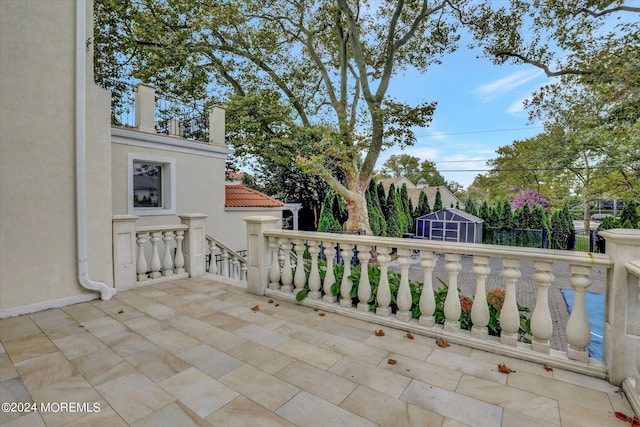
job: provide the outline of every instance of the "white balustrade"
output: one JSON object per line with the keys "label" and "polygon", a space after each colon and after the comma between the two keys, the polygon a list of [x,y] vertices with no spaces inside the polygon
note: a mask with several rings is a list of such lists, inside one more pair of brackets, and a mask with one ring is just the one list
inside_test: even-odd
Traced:
{"label": "white balustrade", "polygon": [[[136,266],[137,274],[136,278],[138,283],[144,282],[153,283],[160,281],[175,280],[189,276],[185,269],[184,240],[188,226],[180,224],[178,225],[150,227],[140,227],[136,228],[137,261]],[[150,243],[150,249],[146,244]]]}
{"label": "white balustrade", "polygon": [[151,262],[150,267],[151,269],[150,278],[154,279],[161,277],[160,270],[162,266],[160,260],[158,249],[158,244],[161,240],[162,232],[151,232],[151,237],[150,241],[152,246]]}
{"label": "white balustrade", "polygon": [[321,285],[321,280],[318,265],[318,258],[320,251],[319,243],[314,241],[308,241],[308,250],[311,257],[311,265],[309,277],[308,281],[309,289],[308,297],[311,299],[320,299],[322,295],[320,291]]}
{"label": "white balustrade", "polygon": [[537,296],[535,308],[531,317],[531,329],[533,337],[532,344],[533,351],[550,354],[550,344],[549,340],[553,332],[553,327],[551,314],[549,309],[548,290],[555,277],[551,272],[553,267],[551,262],[535,262],[535,268],[534,279],[537,289]]}
{"label": "white balustrade", "polygon": [[294,240],[293,242],[295,246],[294,251],[296,255],[296,263],[294,279],[295,292],[296,294],[303,289],[306,283],[306,277],[304,261],[304,256],[305,246],[302,240]]}
{"label": "white balustrade", "polygon": [[419,302],[419,306],[421,314],[418,322],[422,325],[431,327],[435,325],[435,317],[434,315],[436,307],[433,286],[433,271],[436,264],[434,258],[434,253],[430,251],[421,251],[420,256],[421,260],[420,262],[423,272],[423,286]]}
{"label": "white balustrade", "polygon": [[411,309],[412,305],[412,297],[409,285],[408,273],[409,271],[409,257],[411,254],[411,250],[405,249],[398,249],[398,261],[400,268],[401,275],[400,282],[396,299],[398,310],[396,314],[396,318],[405,322],[409,322],[412,317]]}
{"label": "white balustrade", "polygon": [[[246,281],[247,269],[247,260],[234,251],[230,249],[212,236],[207,234],[206,237],[210,260],[208,272],[230,278],[235,280]],[[275,245],[278,246],[278,240],[274,239]],[[218,267],[218,261],[220,265]]]}
{"label": "white balustrade", "polygon": [[224,276],[225,277],[229,277],[230,275],[230,270],[229,253],[227,248],[221,248],[221,262],[220,275]]}
{"label": "white balustrade", "polygon": [[323,242],[324,248],[323,253],[325,257],[326,261],[326,269],[325,276],[323,284],[323,292],[324,290],[323,301],[329,303],[333,303],[337,301],[337,296],[332,293],[332,288],[336,281],[334,266],[334,257],[337,252],[335,248],[331,242]]}
{"label": "white balustrade", "polygon": [[162,266],[163,267],[162,276],[173,276],[173,261],[171,243],[174,239],[174,233],[172,230],[164,231],[164,235],[162,239],[165,245]]}
{"label": "white balustrade", "polygon": [[340,305],[344,307],[351,307],[352,305],[351,291],[353,284],[351,278],[349,277],[351,274],[351,259],[353,254],[352,251],[352,245],[347,244],[343,244],[341,247],[341,254],[343,262],[344,268],[343,276],[341,281],[340,296],[341,294]]}
{"label": "white balustrade", "polygon": [[490,272],[489,261],[489,257],[474,255],[473,259],[474,265],[472,269],[476,279],[476,290],[474,300],[471,311],[472,326],[471,335],[480,338],[488,338],[488,325],[490,318],[485,288],[486,280]]}
{"label": "white balustrade", "polygon": [[278,239],[274,237],[269,237],[269,245],[271,250],[272,260],[269,272],[269,281],[270,279],[269,288],[272,289],[280,289],[280,283],[279,283],[281,275],[280,270],[280,266],[278,257],[279,253],[279,243]]}
{"label": "white balustrade", "polygon": [[358,245],[358,254],[357,256],[360,262],[361,274],[357,293],[359,302],[356,307],[359,311],[368,312],[370,309],[369,300],[371,299],[372,293],[371,284],[370,284],[368,267],[371,256],[370,252],[371,248],[365,245]]}
{"label": "white balustrade", "polygon": [[503,258],[503,276],[505,284],[505,299],[501,310],[499,322],[502,330],[500,338],[502,343],[513,346],[517,346],[518,340],[518,333],[520,326],[520,317],[516,297],[516,284],[521,275],[519,268],[520,261],[517,259]]}
{"label": "white balustrade", "polygon": [[281,282],[282,284],[281,291],[286,292],[292,292],[293,274],[291,264],[291,252],[292,246],[287,239],[282,239],[283,260],[283,264],[281,276]]}
{"label": "white balustrade", "polygon": [[175,269],[176,274],[185,274],[185,262],[183,245],[184,237],[184,230],[176,230],[175,241],[176,239],[176,253],[174,261]]}
{"label": "white balustrade", "polygon": [[389,316],[392,311],[390,306],[391,302],[391,293],[388,278],[388,264],[391,259],[390,254],[392,249],[388,247],[376,247],[377,254],[377,258],[380,268],[380,280],[378,288],[376,314],[383,316]]}
{"label": "white balustrade", "polygon": [[458,331],[460,328],[460,319],[462,312],[457,283],[458,275],[461,269],[460,254],[445,254],[445,259],[446,263],[445,268],[448,274],[449,281],[447,294],[444,305],[444,314],[445,318],[444,329],[447,331]]}
{"label": "white balustrade", "polygon": [[571,271],[570,283],[574,291],[574,306],[567,323],[566,334],[568,345],[568,354],[569,358],[588,363],[589,355],[586,348],[589,343],[591,338],[590,329],[586,312],[585,297],[585,291],[591,284],[591,269],[587,267],[571,265],[570,269]]}
{"label": "white balustrade", "polygon": [[144,251],[144,247],[147,241],[148,232],[138,232],[136,241],[138,253],[137,260],[137,281],[140,282],[144,281],[148,279],[147,272],[147,264],[146,257]]}

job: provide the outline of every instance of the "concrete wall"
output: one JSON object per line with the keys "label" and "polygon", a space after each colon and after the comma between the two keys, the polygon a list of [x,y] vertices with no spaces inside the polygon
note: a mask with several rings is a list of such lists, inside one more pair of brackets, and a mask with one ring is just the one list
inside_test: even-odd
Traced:
{"label": "concrete wall", "polygon": [[[86,291],[77,281],[75,186],[75,72],[76,44],[75,40],[76,2],[67,0],[24,0],[20,1],[2,0],[0,6],[0,133],[0,292],[0,315],[10,315],[91,298],[100,294]],[[109,155],[109,99],[105,91],[94,86],[90,73],[87,85],[87,124],[91,130],[87,135],[88,179],[90,278],[112,286],[111,231]],[[87,34],[91,34],[91,6],[89,2],[87,13]]]}

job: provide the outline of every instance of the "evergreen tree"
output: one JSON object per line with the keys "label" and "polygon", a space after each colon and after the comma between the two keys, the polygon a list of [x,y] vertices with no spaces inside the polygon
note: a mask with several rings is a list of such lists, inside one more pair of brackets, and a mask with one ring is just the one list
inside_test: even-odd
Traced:
{"label": "evergreen tree", "polygon": [[507,201],[503,201],[503,204],[501,214],[501,227],[504,229],[510,229],[512,228],[513,216],[510,203]]}
{"label": "evergreen tree", "polygon": [[622,225],[623,228],[638,228],[640,220],[640,216],[638,212],[637,204],[631,200],[627,200],[629,201],[625,201],[622,209],[620,213],[619,221]]}
{"label": "evergreen tree", "polygon": [[334,218],[333,213],[334,191],[328,191],[325,197],[320,215],[317,232],[341,231],[341,224]]}
{"label": "evergreen tree", "polygon": [[472,215],[477,216],[477,209],[475,203],[472,199],[467,199],[467,200],[465,204],[465,212],[466,212]]}
{"label": "evergreen tree", "polygon": [[427,193],[421,192],[419,198],[418,205],[414,214],[416,218],[418,218],[428,214],[431,212],[428,201],[428,198],[426,194]]}
{"label": "evergreen tree", "polygon": [[495,206],[488,206],[488,217],[485,221],[485,225],[488,227],[494,228],[499,227],[499,205]]}
{"label": "evergreen tree", "polygon": [[436,211],[442,210],[443,209],[442,198],[439,188],[438,188],[436,193],[435,198],[433,209],[434,213]]}
{"label": "evergreen tree", "polygon": [[[386,215],[387,227],[387,235],[390,237],[400,237],[402,234],[402,226],[399,220],[400,213],[398,210],[398,204],[395,203],[392,196],[388,204],[388,214]],[[393,194],[390,187],[390,195]],[[393,188],[394,192],[395,194],[395,188]]]}
{"label": "evergreen tree", "polygon": [[386,195],[383,184],[380,181],[377,185],[376,189],[378,197],[380,207],[385,218],[388,218],[388,211],[386,201]]}
{"label": "evergreen tree", "polygon": [[366,192],[370,223],[374,235],[381,236],[386,236],[386,221],[383,213],[381,209],[378,197],[376,184],[375,184],[372,179]]}
{"label": "evergreen tree", "polygon": [[333,191],[334,195],[333,206],[332,205],[333,211],[333,216],[341,225],[345,223],[348,219],[348,215],[346,203],[342,197]]}
{"label": "evergreen tree", "polygon": [[404,183],[399,194],[403,209],[406,225],[405,232],[413,232],[414,226],[412,225],[414,221],[413,220],[413,211],[410,205],[411,201],[409,197],[407,187]]}
{"label": "evergreen tree", "polygon": [[478,211],[478,217],[482,219],[486,222],[488,219],[490,214],[489,207],[486,201],[483,201]]}

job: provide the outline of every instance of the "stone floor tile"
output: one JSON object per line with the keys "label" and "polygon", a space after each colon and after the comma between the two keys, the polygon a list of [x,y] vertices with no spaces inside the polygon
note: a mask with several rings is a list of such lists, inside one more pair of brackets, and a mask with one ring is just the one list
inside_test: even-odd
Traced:
{"label": "stone floor tile", "polygon": [[73,422],[65,425],[65,427],[84,427],[88,426],[95,427],[127,427],[128,425],[113,409],[105,403],[105,404],[100,407],[100,411],[87,414]]}
{"label": "stone floor tile", "polygon": [[213,378],[217,379],[231,372],[244,365],[243,362],[206,344],[202,344],[178,355],[183,360]]}
{"label": "stone floor tile", "polygon": [[49,353],[57,352],[58,349],[45,334],[41,332],[36,334],[10,340],[4,342],[5,349],[14,364]]}
{"label": "stone floor tile", "polygon": [[356,388],[356,384],[339,376],[322,369],[317,368],[300,361],[298,361],[276,373],[275,376],[293,385],[325,400],[333,404],[338,405]]}
{"label": "stone floor tile", "polygon": [[535,394],[475,377],[464,375],[461,380],[455,392],[489,403],[500,406],[511,411],[533,419],[538,419],[551,424],[560,424],[560,417],[557,401],[546,397],[539,396]]}
{"label": "stone floor tile", "polygon": [[19,375],[18,374],[12,362],[9,357],[7,353],[0,353],[0,382],[10,379],[15,378]]}
{"label": "stone floor tile", "polygon": [[559,404],[562,426],[573,426],[596,427],[610,426],[617,427],[624,424],[615,417],[615,413],[612,409],[606,410],[597,405],[593,405],[587,400],[582,401],[578,400],[560,400]]}
{"label": "stone floor tile", "polygon": [[168,294],[167,293],[153,286],[145,286],[133,289],[133,292],[144,297],[148,298],[152,298],[165,296]]}
{"label": "stone floor tile", "polygon": [[30,391],[41,388],[74,375],[76,370],[73,365],[67,360],[63,354],[59,352],[50,353],[14,364],[24,384]]}
{"label": "stone floor tile", "polygon": [[560,426],[560,424],[550,423],[539,418],[531,417],[525,415],[520,412],[508,409],[504,409],[503,414],[502,421],[502,425],[506,427],[507,426],[546,427],[555,427]]}
{"label": "stone floor tile", "polygon": [[[29,403],[33,402],[29,394],[22,381],[18,377],[0,382],[0,394],[2,402],[17,403]],[[27,413],[21,413],[6,411],[0,411],[0,425],[8,422],[14,420],[24,417]]]}
{"label": "stone floor tile", "polygon": [[345,357],[335,364],[329,371],[350,381],[363,385],[391,396],[397,398],[401,395],[411,380],[411,379],[388,370],[377,367],[360,361]]}
{"label": "stone floor tile", "polygon": [[173,402],[159,410],[152,413],[137,421],[130,426],[135,427],[145,427],[168,426],[193,427],[202,427],[209,426],[209,424],[184,405],[179,402]]}
{"label": "stone floor tile", "polygon": [[159,384],[162,388],[181,401],[185,405],[200,417],[204,418],[233,400],[240,395],[236,392],[205,374],[194,368],[190,368],[164,381]]}
{"label": "stone floor tile", "polygon": [[268,373],[274,373],[293,363],[295,359],[287,355],[251,341],[246,342],[225,351],[230,355]]}
{"label": "stone floor tile", "polygon": [[295,425],[309,427],[344,426],[356,427],[363,426],[375,426],[376,424],[368,420],[332,404],[309,393],[302,391],[288,401],[283,406],[276,410],[276,414],[286,419]]}
{"label": "stone floor tile", "polygon": [[104,316],[103,312],[89,303],[83,303],[60,308],[70,316],[81,324],[84,324],[85,321],[89,321]]}
{"label": "stone floor tile", "polygon": [[101,316],[87,320],[82,322],[83,327],[97,337],[102,339],[103,338],[110,335],[121,332],[126,332],[127,330],[126,326],[109,316],[101,313]]}
{"label": "stone floor tile", "polygon": [[339,336],[333,336],[322,344],[321,347],[359,361],[373,365],[377,365],[388,357],[389,353],[388,351],[371,346]]}
{"label": "stone floor tile", "polygon": [[2,414],[0,414],[0,424],[4,427],[46,427],[46,425],[40,414],[37,412],[30,412],[32,413],[25,414],[19,417],[7,422],[3,422]]}
{"label": "stone floor tile", "polygon": [[499,372],[498,367],[495,363],[477,361],[468,357],[453,353],[449,351],[449,347],[442,349],[435,349],[426,360],[429,363],[458,371],[462,373],[486,379],[501,384],[506,384],[507,380],[507,375]]}
{"label": "stone floor tile", "polygon": [[113,299],[108,301],[113,301],[117,303],[112,306],[106,307],[100,307],[103,312],[118,321],[123,322],[127,320],[133,319],[146,315],[142,312],[133,307],[118,300]]}
{"label": "stone floor tile", "polygon": [[425,360],[433,350],[433,347],[426,345],[417,343],[415,339],[411,340],[406,337],[406,331],[401,339],[390,335],[388,333],[383,336],[377,336],[374,334],[365,340],[364,344],[379,348],[398,354],[406,356],[419,360]]}
{"label": "stone floor tile", "polygon": [[177,315],[178,311],[175,310],[162,304],[153,304],[139,309],[149,316],[156,319],[161,320],[165,320],[173,317]]}
{"label": "stone floor tile", "polygon": [[347,410],[382,426],[395,427],[407,426],[424,427],[440,427],[445,418],[441,415],[391,397],[387,395],[363,386],[358,386],[340,406]]}
{"label": "stone floor tile", "polygon": [[285,355],[287,355],[321,369],[328,369],[344,356],[336,352],[321,348],[315,345],[311,344],[296,339],[292,339],[275,348],[275,350]]}
{"label": "stone floor tile", "polygon": [[290,337],[278,333],[254,324],[249,324],[234,331],[234,333],[242,337],[267,347],[273,348],[289,340]]}
{"label": "stone floor tile", "polygon": [[260,370],[249,365],[244,365],[219,379],[224,384],[237,392],[271,410],[275,410],[278,408],[298,393],[299,389],[292,385]]}
{"label": "stone floor tile", "polygon": [[136,372],[120,377],[96,387],[96,389],[116,412],[128,423],[130,424],[161,408],[174,401],[174,398],[165,391],[138,372]]}
{"label": "stone floor tile", "polygon": [[93,387],[131,373],[135,371],[134,367],[115,352],[109,348],[106,348],[75,359],[71,362],[75,367],[84,377]]}
{"label": "stone floor tile", "polygon": [[519,359],[485,351],[473,349],[470,356],[471,359],[489,363],[495,366],[499,364],[504,364],[510,368],[519,372],[527,372],[549,378],[553,378],[555,369],[549,371],[544,368],[544,365],[536,363],[529,362]]}
{"label": "stone floor tile", "polygon": [[170,328],[146,336],[146,338],[173,354],[177,354],[190,349],[200,344],[200,341],[174,328]]}
{"label": "stone floor tile", "polygon": [[71,335],[54,340],[54,344],[61,350],[70,361],[78,357],[106,348],[106,346],[97,338],[92,334],[88,332],[82,332],[82,333]]}
{"label": "stone floor tile", "polygon": [[225,313],[217,312],[199,319],[206,322],[221,329],[232,332],[242,327],[246,326],[250,322],[247,322],[238,318]]}
{"label": "stone floor tile", "polygon": [[216,411],[205,419],[213,426],[238,427],[256,426],[265,427],[293,427],[295,426],[271,411],[243,396],[240,396],[222,408]]}
{"label": "stone floor tile", "polygon": [[331,334],[319,331],[310,326],[299,323],[288,323],[275,329],[276,332],[307,343],[318,346],[333,337]]}
{"label": "stone floor tile", "polygon": [[206,335],[199,337],[200,341],[222,351],[227,351],[248,341],[247,339],[227,331],[214,326],[210,326],[206,331]]}
{"label": "stone floor tile", "polygon": [[363,329],[329,319],[325,318],[328,316],[323,316],[321,321],[313,328],[339,337],[343,337],[358,342],[362,342],[368,338],[374,333],[368,329]]}
{"label": "stone floor tile", "polygon": [[106,336],[102,338],[102,341],[123,358],[158,346],[137,333],[129,331],[124,331],[122,332],[117,332]]}
{"label": "stone floor tile", "polygon": [[494,405],[447,390],[413,379],[401,397],[404,401],[475,427],[497,427],[501,426],[501,422],[503,409],[501,407]]}
{"label": "stone floor tile", "polygon": [[[380,362],[379,367],[403,376],[429,383],[448,390],[455,390],[462,375],[459,371],[436,365],[393,353],[390,353],[389,357]],[[396,360],[395,364],[388,364],[389,359]]]}
{"label": "stone floor tile", "polygon": [[168,328],[168,326],[163,322],[143,314],[144,315],[123,321],[123,324],[127,327],[141,335],[144,336],[150,335]]}
{"label": "stone floor tile", "polygon": [[190,365],[177,356],[160,347],[155,346],[148,349],[137,352],[126,357],[125,360],[152,381],[157,383],[185,370],[189,369]]}
{"label": "stone floor tile", "polygon": [[168,320],[167,323],[172,327],[183,332],[188,335],[195,338],[200,338],[211,334],[213,330],[213,326],[203,321],[184,314],[178,314],[178,315]]}

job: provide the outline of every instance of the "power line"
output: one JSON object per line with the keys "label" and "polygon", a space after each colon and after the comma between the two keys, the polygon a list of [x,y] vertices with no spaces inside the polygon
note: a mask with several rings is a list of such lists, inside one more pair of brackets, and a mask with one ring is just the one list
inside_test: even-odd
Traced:
{"label": "power line", "polygon": [[[545,171],[563,171],[571,169],[588,169],[586,168],[575,168],[560,167],[556,168],[528,168],[506,169],[460,169],[438,170],[439,173],[446,172],[522,172]],[[594,166],[589,169],[623,169],[629,166]]]}
{"label": "power line", "polygon": [[537,127],[511,128],[499,129],[485,130],[469,131],[465,131],[449,133],[441,133],[420,135],[416,135],[416,137],[435,137],[455,135],[474,134],[491,133],[504,132],[525,130],[534,129],[542,129],[544,128],[539,126]]}

